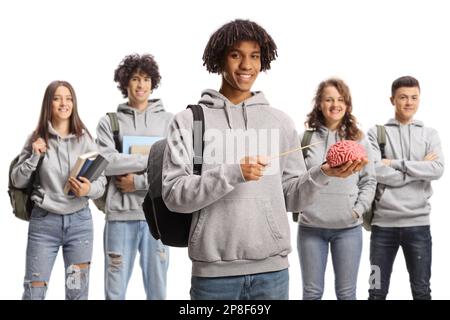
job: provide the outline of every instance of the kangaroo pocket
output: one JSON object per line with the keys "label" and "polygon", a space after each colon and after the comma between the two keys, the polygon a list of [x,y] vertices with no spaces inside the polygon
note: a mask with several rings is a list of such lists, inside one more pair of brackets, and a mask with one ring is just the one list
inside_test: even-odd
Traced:
{"label": "kangaroo pocket", "polygon": [[303,212],[301,216],[301,224],[319,227],[338,228],[342,228],[354,224],[356,220],[352,214],[354,205],[356,201],[357,195],[338,193],[322,193],[317,201]]}
{"label": "kangaroo pocket", "polygon": [[190,257],[194,260],[207,262],[241,260],[259,260],[278,254],[287,254],[290,249],[289,236],[289,228],[286,213],[278,208],[272,208],[269,200],[259,199],[222,199],[202,210],[196,225],[191,236],[189,250]]}
{"label": "kangaroo pocket", "polygon": [[394,187],[386,186],[376,206],[377,212],[380,216],[387,215],[395,212],[396,216],[400,215],[403,213],[410,217],[415,213],[422,214],[427,205],[427,201],[424,190],[425,185],[425,181],[415,181],[400,187]]}

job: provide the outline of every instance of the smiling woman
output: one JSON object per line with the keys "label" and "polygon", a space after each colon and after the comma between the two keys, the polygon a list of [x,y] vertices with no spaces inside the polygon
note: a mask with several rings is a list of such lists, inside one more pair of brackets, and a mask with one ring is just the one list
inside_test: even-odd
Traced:
{"label": "smiling woman", "polygon": [[[104,174],[91,183],[87,178],[69,178],[69,173],[80,155],[97,149],[93,140],[78,115],[76,97],[73,87],[67,81],[54,81],[48,85],[45,92],[37,128],[27,141],[11,174],[12,183],[17,187],[27,187],[31,174],[37,170],[40,183],[33,186],[32,200],[34,204],[29,225],[23,295],[23,299],[45,299],[54,262],[60,246],[62,248],[66,271],[65,299],[87,299],[89,273],[93,247],[93,225],[88,200],[100,197],[103,193],[106,181]],[[63,189],[68,181],[73,195],[66,196]],[[36,167],[41,160],[41,166]]]}
{"label": "smiling woman", "polygon": [[[73,98],[71,93],[69,89],[65,86],[62,85],[57,88],[53,97],[52,106],[52,117],[51,121],[55,123],[63,123],[69,120],[72,114],[73,104]],[[65,131],[61,134],[66,137],[69,132],[69,126],[66,126],[62,129]]]}

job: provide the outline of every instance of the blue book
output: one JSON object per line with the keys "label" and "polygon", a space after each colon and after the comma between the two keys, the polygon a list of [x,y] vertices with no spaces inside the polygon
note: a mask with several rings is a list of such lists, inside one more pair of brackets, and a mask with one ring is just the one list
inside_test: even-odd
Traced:
{"label": "blue book", "polygon": [[163,138],[164,137],[152,136],[123,136],[122,145],[122,153],[127,154],[131,154],[132,152],[132,148],[135,147],[141,147],[145,146],[148,147],[148,151],[149,151],[152,144],[159,140]]}
{"label": "blue book", "polygon": [[76,175],[77,180],[80,176],[84,176],[85,174],[85,173],[91,165],[95,159],[89,158],[87,159],[86,159],[77,176]]}
{"label": "blue book", "polygon": [[[71,171],[69,176],[79,178],[77,177],[82,176],[84,175],[82,173],[86,172],[86,171],[95,159],[98,154],[98,152],[94,151],[90,152],[80,155],[77,160]],[[64,194],[68,194],[70,189],[70,186],[68,182],[65,184],[64,191],[63,189]]]}

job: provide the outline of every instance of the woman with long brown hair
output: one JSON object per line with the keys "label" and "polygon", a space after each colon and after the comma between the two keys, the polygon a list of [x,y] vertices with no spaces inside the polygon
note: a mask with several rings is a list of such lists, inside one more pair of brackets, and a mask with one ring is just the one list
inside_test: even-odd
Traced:
{"label": "woman with long brown hair", "polygon": [[[316,201],[301,212],[299,221],[298,246],[303,284],[303,299],[321,299],[324,288],[324,279],[328,255],[328,248],[330,245],[335,277],[335,290],[338,299],[356,299],[356,283],[362,247],[362,235],[361,226],[363,213],[370,208],[375,193],[376,181],[374,175],[373,163],[369,162],[362,170],[342,179],[332,178],[328,185],[322,189]],[[308,151],[305,158],[306,169],[325,162],[328,149],[334,144],[342,140],[351,140],[359,142],[369,152],[369,145],[362,132],[358,127],[356,119],[352,114],[352,102],[349,88],[342,80],[332,78],[320,83],[315,96],[313,109],[307,116],[306,127],[313,131],[310,143],[314,144]]]}
{"label": "woman with long brown hair", "polygon": [[[89,268],[92,256],[93,240],[93,224],[88,202],[89,198],[95,199],[103,194],[106,181],[104,175],[92,182],[83,177],[77,179],[69,177],[70,172],[80,155],[97,150],[96,145],[78,114],[76,96],[73,88],[67,81],[53,81],[47,87],[44,96],[38,125],[26,142],[18,161],[11,174],[12,183],[17,187],[26,187],[33,171],[38,170],[39,184],[34,188],[31,199],[34,203],[29,224],[23,299],[44,299],[52,270],[59,248],[62,247],[66,273],[66,299],[88,299],[88,290]],[[68,181],[71,193],[64,193],[64,186]]]}

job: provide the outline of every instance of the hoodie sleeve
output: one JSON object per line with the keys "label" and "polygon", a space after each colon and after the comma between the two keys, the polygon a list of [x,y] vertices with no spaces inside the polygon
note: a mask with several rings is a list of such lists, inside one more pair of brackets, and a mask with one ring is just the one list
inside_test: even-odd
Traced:
{"label": "hoodie sleeve", "polygon": [[413,181],[422,180],[421,178],[414,177],[410,176],[399,170],[394,169],[393,167],[384,165],[381,158],[381,152],[378,144],[376,131],[376,127],[374,127],[369,130],[368,134],[368,138],[370,145],[371,153],[373,158],[376,177],[377,182],[386,185],[394,187],[400,187],[405,185]]}
{"label": "hoodie sleeve", "polygon": [[360,143],[363,145],[367,153],[367,157],[370,162],[359,172],[358,188],[359,190],[357,199],[355,205],[353,209],[359,216],[362,216],[364,212],[368,211],[372,205],[375,194],[377,183],[376,179],[372,152],[369,143],[365,137]]}
{"label": "hoodie sleeve", "polygon": [[19,156],[19,160],[12,170],[11,175],[11,180],[13,185],[17,188],[26,188],[31,178],[31,174],[35,171],[40,158],[40,156],[32,151],[31,143],[31,136],[29,136]]}
{"label": "hoodie sleeve", "polygon": [[441,146],[441,142],[437,131],[433,129],[431,133],[431,138],[430,143],[427,149],[427,154],[434,152],[438,157],[436,160],[430,161],[422,160],[424,161],[395,160],[392,160],[391,167],[411,177],[417,178],[428,181],[435,180],[439,179],[442,175],[444,170],[444,157]]}
{"label": "hoodie sleeve", "polygon": [[[330,177],[326,176],[321,169],[321,165],[312,167],[307,171],[302,152],[298,151],[290,154],[286,156],[284,168],[282,166],[282,183],[286,206],[287,211],[292,212],[300,212],[307,206],[313,203],[317,194],[321,188],[326,186],[330,182]],[[288,119],[285,123],[283,128],[288,127],[285,131],[285,134],[287,150],[291,150],[300,146],[300,140],[293,123],[291,119]]]}
{"label": "hoodie sleeve", "polygon": [[164,162],[162,174],[163,183],[162,190],[163,199],[167,207],[171,210],[177,212],[190,213],[201,209],[215,202],[233,190],[235,185],[239,183],[245,182],[239,164],[224,164],[208,170],[202,170],[201,175],[193,175],[193,148],[192,144],[193,126],[193,117],[190,109],[177,114],[169,126],[169,133],[168,140],[164,155]]}
{"label": "hoodie sleeve", "polygon": [[120,153],[116,150],[111,125],[108,117],[106,116],[101,119],[97,127],[97,143],[100,153],[102,153],[109,162],[109,163],[104,173],[108,176],[122,175],[130,173],[140,172],[146,170],[148,157],[140,154],[124,154]]}
{"label": "hoodie sleeve", "polygon": [[146,172],[142,174],[135,174],[134,177],[134,185],[136,190],[148,190],[149,185],[148,182],[147,174]]}

